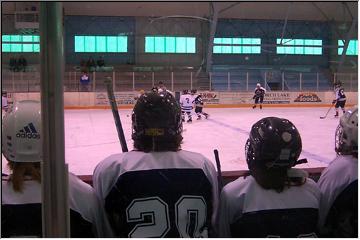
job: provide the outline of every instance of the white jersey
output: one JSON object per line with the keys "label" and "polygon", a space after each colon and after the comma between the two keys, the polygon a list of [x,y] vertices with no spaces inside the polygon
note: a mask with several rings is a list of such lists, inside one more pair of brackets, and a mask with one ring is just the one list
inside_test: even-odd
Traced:
{"label": "white jersey", "polygon": [[314,236],[316,231],[316,225],[318,218],[318,212],[320,197],[320,192],[314,181],[310,179],[306,179],[306,183],[300,186],[294,186],[289,188],[285,188],[280,194],[274,190],[266,190],[261,187],[251,175],[245,178],[241,177],[227,185],[222,189],[218,223],[219,229],[219,237],[285,237],[310,236]]}
{"label": "white jersey", "polygon": [[104,205],[115,234],[118,237],[207,237],[215,222],[218,205],[217,175],[213,164],[201,154],[181,150],[176,152],[154,152],[146,153],[139,151],[133,151],[125,153],[112,155],[100,162],[95,169],[93,176],[93,182],[95,190]]}
{"label": "white jersey", "polygon": [[[20,193],[13,190],[12,182],[6,180],[2,182],[2,237],[19,237],[33,236],[42,237],[41,204],[41,184],[33,180],[25,180],[24,185],[23,192]],[[69,177],[69,201],[71,225],[71,237],[89,237],[93,236],[102,237],[113,237],[111,228],[106,218],[105,213],[92,187],[82,181],[70,172]],[[74,220],[84,229],[79,229]],[[84,231],[90,230],[89,233]],[[86,235],[81,235],[83,233]]]}
{"label": "white jersey", "polygon": [[358,159],[350,155],[340,155],[336,157],[322,173],[318,183],[317,183],[321,191],[320,213],[319,218],[319,227],[323,227],[327,218],[329,211],[337,197],[351,184],[357,182],[358,176]]}
{"label": "white jersey", "polygon": [[184,94],[180,96],[180,104],[182,111],[189,112],[192,110],[193,106],[194,96],[193,96],[190,94]]}

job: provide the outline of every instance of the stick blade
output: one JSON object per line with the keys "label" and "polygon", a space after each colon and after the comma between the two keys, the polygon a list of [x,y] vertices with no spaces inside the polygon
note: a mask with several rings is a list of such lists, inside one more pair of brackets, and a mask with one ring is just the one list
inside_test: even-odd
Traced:
{"label": "stick blade", "polygon": [[327,117],[322,117],[321,115],[320,119],[325,119]]}

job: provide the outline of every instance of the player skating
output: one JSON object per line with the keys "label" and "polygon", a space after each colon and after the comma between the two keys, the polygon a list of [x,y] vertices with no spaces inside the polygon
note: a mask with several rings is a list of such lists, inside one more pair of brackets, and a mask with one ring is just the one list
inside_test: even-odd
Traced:
{"label": "player skating", "polygon": [[337,117],[339,116],[339,114],[338,110],[341,106],[341,108],[344,114],[345,112],[345,110],[346,96],[344,92],[344,88],[341,85],[341,83],[336,83],[335,86],[335,98],[332,103],[335,104],[335,110],[336,112],[334,116]]}
{"label": "player skating", "polygon": [[201,114],[205,116],[206,120],[209,116],[210,115],[204,112],[203,111],[203,107],[204,105],[201,94],[197,94],[197,90],[196,89],[192,89],[194,90],[191,90],[191,95],[193,96],[194,100],[195,108],[195,112],[197,115],[197,120],[201,120]]}
{"label": "player skating", "polygon": [[188,118],[187,122],[190,123],[192,122],[192,116],[191,112],[193,108],[193,100],[194,102],[193,96],[188,93],[188,90],[183,90],[183,94],[180,97],[180,103],[182,115],[182,120],[184,123],[185,119],[185,114],[186,114]]}
{"label": "player skating", "polygon": [[261,87],[260,83],[257,83],[254,94],[253,98],[255,101],[254,106],[251,108],[255,109],[258,103],[260,102],[260,109],[262,109],[262,105],[265,93],[266,93],[266,89],[262,87]]}

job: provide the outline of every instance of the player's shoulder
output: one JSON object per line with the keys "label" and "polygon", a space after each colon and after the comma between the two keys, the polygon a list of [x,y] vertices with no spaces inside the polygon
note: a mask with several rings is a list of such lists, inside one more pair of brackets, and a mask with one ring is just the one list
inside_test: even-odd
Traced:
{"label": "player's shoulder", "polygon": [[181,150],[176,153],[178,153],[180,158],[192,163],[195,165],[212,165],[212,162],[206,157],[200,153],[185,150]]}

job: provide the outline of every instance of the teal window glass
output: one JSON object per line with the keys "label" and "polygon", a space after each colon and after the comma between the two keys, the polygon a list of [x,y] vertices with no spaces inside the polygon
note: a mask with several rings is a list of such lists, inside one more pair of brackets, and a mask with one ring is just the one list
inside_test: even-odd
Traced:
{"label": "teal window glass", "polygon": [[[314,39],[283,39],[282,41],[282,45],[285,45],[283,46],[277,46],[276,48],[277,54],[286,54],[307,55],[322,55],[322,40]],[[276,41],[277,45],[281,44],[281,39],[279,37]]]}
{"label": "teal window glass", "polygon": [[105,52],[107,51],[106,46],[107,48],[106,41],[106,37],[104,36],[96,36],[96,52]]}
{"label": "teal window glass", "polygon": [[75,52],[84,52],[84,36],[75,36]]}
{"label": "teal window glass", "polygon": [[145,39],[145,52],[148,53],[195,53],[196,51],[196,38],[194,37],[185,37],[163,36],[146,36]]}
{"label": "teal window glass", "polygon": [[127,43],[128,37],[126,36],[76,36],[74,37],[75,43],[75,52],[127,52]]}
{"label": "teal window glass", "polygon": [[127,49],[127,36],[121,36],[117,37],[117,48],[118,52],[125,52],[129,51]]}
{"label": "teal window glass", "polygon": [[[228,38],[214,38],[214,42],[213,53],[220,54],[260,54],[261,52],[261,39],[259,38],[243,38],[235,37],[237,38],[230,37],[226,37]],[[222,44],[226,44],[227,45],[222,45]]]}
{"label": "teal window glass", "polygon": [[145,37],[145,52],[151,53],[155,52],[155,44],[154,37]]}
{"label": "teal window glass", "polygon": [[[358,55],[358,40],[352,39],[354,40],[350,40],[349,43],[346,53],[346,55]],[[338,55],[342,55],[344,44],[345,40],[338,40]]]}
{"label": "teal window glass", "polygon": [[34,47],[34,52],[40,52],[40,44],[35,44],[33,45]]}
{"label": "teal window glass", "polygon": [[117,39],[114,35],[113,37],[107,37],[107,51],[110,52],[117,52]]}
{"label": "teal window glass", "polygon": [[38,35],[2,35],[2,43],[3,41],[2,48],[2,52],[23,52],[27,53],[34,52],[39,52],[38,48],[35,48],[33,43],[38,43],[40,39]]}
{"label": "teal window glass", "polygon": [[2,43],[2,52],[11,52],[11,49],[10,44]]}

